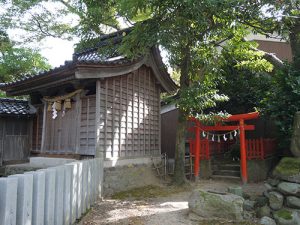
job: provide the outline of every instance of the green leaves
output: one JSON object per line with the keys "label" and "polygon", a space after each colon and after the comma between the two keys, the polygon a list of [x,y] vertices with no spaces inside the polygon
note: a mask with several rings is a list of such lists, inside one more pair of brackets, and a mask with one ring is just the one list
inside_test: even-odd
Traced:
{"label": "green leaves", "polygon": [[12,47],[12,48],[7,49],[1,53],[0,60],[0,74],[1,74],[0,78],[1,82],[8,82],[17,80],[28,74],[33,75],[37,74],[39,72],[50,69],[50,65],[47,63],[45,58],[40,55],[37,51],[31,49],[25,48]]}
{"label": "green leaves", "polygon": [[0,82],[7,82],[14,81],[21,78],[25,75],[29,74],[33,75],[43,70],[50,69],[50,65],[47,63],[45,58],[40,55],[38,51],[23,47],[19,47],[14,44],[16,43],[11,42],[8,36],[5,31],[0,31]]}
{"label": "green leaves", "polygon": [[228,101],[228,97],[226,95],[222,94],[219,93],[214,84],[210,84],[206,82],[194,82],[193,85],[188,88],[181,90],[180,91],[180,98],[179,98],[177,103],[179,108],[183,111],[188,115],[196,117],[203,117],[204,119],[204,116],[208,109],[212,109],[220,102]]}
{"label": "green leaves", "polygon": [[287,64],[284,69],[276,72],[272,78],[272,83],[270,88],[262,102],[261,106],[265,114],[270,116],[274,121],[278,129],[279,133],[279,139],[281,146],[285,148],[289,148],[289,143],[292,133],[292,128],[293,118],[295,113],[300,110],[300,71],[295,70],[293,66]]}

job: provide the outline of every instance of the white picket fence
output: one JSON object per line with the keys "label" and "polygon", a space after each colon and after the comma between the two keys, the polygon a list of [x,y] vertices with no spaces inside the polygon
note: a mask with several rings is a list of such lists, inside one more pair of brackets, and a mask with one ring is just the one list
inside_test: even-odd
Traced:
{"label": "white picket fence", "polygon": [[99,159],[92,159],[88,160],[78,161],[64,165],[11,176],[4,178],[0,178],[0,225],[71,225],[84,214],[102,193],[103,175],[103,161]]}

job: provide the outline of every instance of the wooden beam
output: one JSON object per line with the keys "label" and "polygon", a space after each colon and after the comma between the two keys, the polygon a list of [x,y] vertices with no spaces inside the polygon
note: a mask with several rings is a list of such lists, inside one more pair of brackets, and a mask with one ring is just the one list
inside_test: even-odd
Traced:
{"label": "wooden beam", "polygon": [[159,131],[158,136],[159,134],[158,139],[159,137],[158,142],[159,154],[161,154],[161,115],[160,110],[161,112],[160,97],[160,87],[156,87],[158,88],[158,104],[157,102],[158,106],[158,110],[159,118],[158,124],[159,122]]}
{"label": "wooden beam", "polygon": [[121,123],[122,117],[122,91],[123,93],[122,87],[123,89],[122,84],[122,77],[120,77],[119,80],[119,92],[120,90],[119,95],[119,125],[118,123],[119,129],[119,137],[118,152],[118,156],[121,157],[121,146],[122,138],[121,140],[122,132],[122,127]]}
{"label": "wooden beam", "polygon": [[81,120],[81,112],[82,104],[81,93],[78,93],[76,96],[76,120],[73,122],[75,122],[77,127],[76,130],[76,153],[79,153],[80,149],[80,136]]}
{"label": "wooden beam", "polygon": [[[229,126],[200,126],[200,129],[204,131],[225,131],[236,130],[240,128],[240,126],[238,125],[233,126],[227,125]],[[246,130],[255,130],[255,126],[253,125],[245,125],[244,128]]]}
{"label": "wooden beam", "polygon": [[239,123],[240,127],[240,154],[241,172],[242,180],[244,184],[247,183],[248,179],[247,168],[247,155],[246,151],[245,136],[245,130],[244,121],[242,118]]}
{"label": "wooden beam", "polygon": [[105,112],[105,117],[104,132],[104,158],[106,158],[107,152],[107,109],[108,93],[108,81],[106,78],[105,83],[105,105],[104,110],[105,110],[104,114]]}
{"label": "wooden beam", "polygon": [[116,94],[115,89],[115,79],[113,79],[112,90],[113,88],[112,103],[112,110],[111,108],[112,112],[111,114],[112,116],[112,129],[111,133],[112,137],[111,142],[112,140],[111,147],[112,145],[111,150],[111,154],[114,158],[115,156],[114,148],[115,140],[115,92]]}
{"label": "wooden beam", "polygon": [[81,66],[83,65],[78,65],[78,69],[75,73],[75,78],[78,79],[82,79],[95,78],[93,79],[106,78],[113,77],[127,74],[132,72],[136,70],[142,66],[145,62],[147,58],[143,58],[143,59],[132,64],[127,64],[115,66],[105,66],[97,65],[95,66],[91,65],[87,65]]}
{"label": "wooden beam", "polygon": [[[138,122],[137,120],[138,128],[137,126],[138,132],[138,145],[141,146],[141,141],[140,126],[140,92],[141,94],[140,89],[141,91],[140,86],[140,78],[144,70],[140,68],[139,70],[138,68],[138,94],[137,92],[138,98],[138,109],[137,114],[138,112]],[[139,154],[140,155],[144,155],[140,153],[144,150],[140,149],[138,150],[140,151]]]}
{"label": "wooden beam", "polygon": [[134,94],[135,86],[134,88],[135,84],[134,86],[135,76],[135,70],[132,74],[132,100],[131,98],[132,102],[132,121],[131,136],[131,144],[132,142],[131,148],[132,146],[131,151],[131,156],[135,155],[134,154]]}
{"label": "wooden beam", "polygon": [[126,129],[125,144],[125,156],[128,156],[128,116],[129,100],[128,95],[129,93],[128,88],[128,84],[129,74],[126,78]]}
{"label": "wooden beam", "polygon": [[42,133],[41,148],[41,152],[44,152],[45,150],[45,143],[46,139],[45,141],[46,133],[46,123],[47,117],[46,119],[47,115],[47,102],[44,102],[43,115],[43,122]]}
{"label": "wooden beam", "polygon": [[39,120],[40,114],[40,108],[37,108],[36,125],[36,129],[35,144],[36,148],[33,150],[38,150],[39,133],[39,124],[40,118]]}
{"label": "wooden beam", "polygon": [[248,120],[255,119],[259,117],[259,112],[253,112],[251,113],[241,114],[233,115],[225,119],[222,120],[225,121],[238,121],[242,119],[244,120]]}
{"label": "wooden beam", "polygon": [[95,135],[96,133],[95,144],[95,156],[98,158],[104,158],[104,155],[102,151],[101,150],[100,142],[101,128],[100,124],[101,120],[100,116],[101,116],[100,110],[101,98],[100,100],[101,94],[101,82],[102,81],[98,80],[96,82],[96,113],[95,126],[96,130]]}
{"label": "wooden beam", "polygon": [[146,136],[145,132],[146,120],[145,109],[145,105],[146,95],[145,97],[146,89],[145,91],[146,83],[146,77],[147,71],[148,70],[144,71],[143,76],[143,86],[142,90],[143,94],[143,154],[145,157],[146,153],[146,148],[145,139],[146,141],[145,134]]}

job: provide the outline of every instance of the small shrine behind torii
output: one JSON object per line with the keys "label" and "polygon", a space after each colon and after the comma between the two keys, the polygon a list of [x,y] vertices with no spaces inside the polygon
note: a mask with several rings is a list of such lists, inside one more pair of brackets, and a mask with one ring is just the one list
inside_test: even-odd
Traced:
{"label": "small shrine behind torii", "polygon": [[[245,131],[255,130],[255,125],[249,125],[245,124],[245,121],[259,118],[259,112],[254,112],[252,113],[233,115],[225,119],[222,119],[222,122],[236,122],[239,124],[233,125],[224,125],[220,123],[220,122],[213,126],[208,126],[202,125],[200,121],[195,118],[191,118],[190,121],[194,122],[193,126],[188,129],[194,132],[194,137],[193,144],[191,147],[190,151],[194,153],[195,160],[194,163],[194,174],[196,178],[199,177],[200,159],[201,146],[201,131],[204,137],[211,138],[213,142],[216,139],[219,143],[221,138],[225,141],[228,139],[228,135],[232,138],[232,131],[236,136],[239,132],[240,144],[240,153],[241,175],[243,183],[247,183],[248,179],[247,168],[247,159],[246,144]],[[224,134],[212,134],[208,131],[228,131]]]}

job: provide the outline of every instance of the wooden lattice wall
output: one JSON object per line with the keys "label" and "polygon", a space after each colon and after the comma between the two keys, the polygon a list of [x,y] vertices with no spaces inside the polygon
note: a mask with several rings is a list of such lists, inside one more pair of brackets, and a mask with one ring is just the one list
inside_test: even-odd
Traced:
{"label": "wooden lattice wall", "polygon": [[[54,154],[64,154],[95,155],[97,145],[106,158],[119,157],[135,157],[155,155],[160,154],[160,87],[150,68],[144,66],[132,73],[125,75],[98,80],[99,86],[97,85],[96,95],[81,96],[77,95],[72,102],[72,109],[67,110],[64,116],[62,116],[62,111],[58,112],[57,118],[53,120],[51,111],[44,113],[45,107],[43,106],[39,108],[39,112],[33,127],[33,151]],[[96,105],[99,105],[99,121],[96,120]],[[43,118],[46,114],[45,121],[45,128],[43,128]],[[96,136],[96,132],[99,127],[98,142]],[[100,100],[97,104],[97,96]],[[42,135],[44,138],[44,145],[43,140]]]}
{"label": "wooden lattice wall", "polygon": [[143,66],[135,72],[118,77],[108,78],[101,81],[97,87],[97,91],[100,97],[100,113],[99,140],[100,150],[104,152],[106,158],[119,157],[146,156],[160,154],[160,88],[156,83],[154,76],[149,68]]}
{"label": "wooden lattice wall", "polygon": [[95,95],[91,95],[85,97],[81,99],[81,109],[80,130],[80,142],[79,153],[83,155],[94,155],[95,153],[95,127],[96,119],[95,121],[96,105],[96,97]]}

